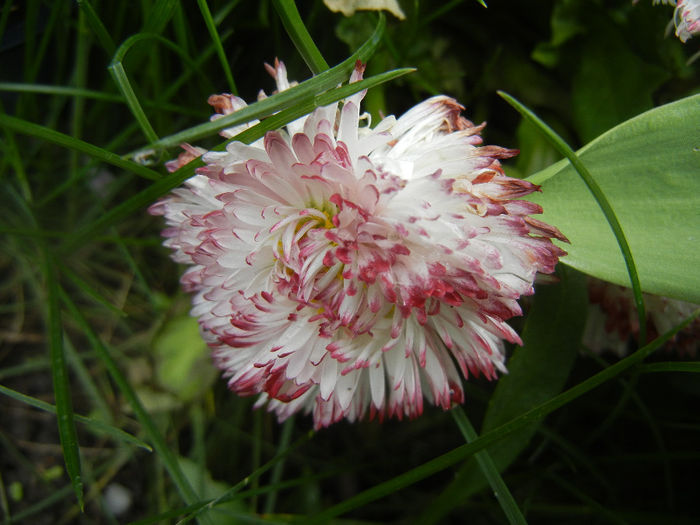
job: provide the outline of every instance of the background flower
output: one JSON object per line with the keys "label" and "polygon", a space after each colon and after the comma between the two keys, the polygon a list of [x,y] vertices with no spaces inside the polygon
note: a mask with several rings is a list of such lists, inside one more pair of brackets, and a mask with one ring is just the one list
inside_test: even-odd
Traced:
{"label": "background flower", "polygon": [[674,14],[674,24],[676,28],[676,34],[681,41],[685,43],[689,39],[700,32],[700,2],[697,0],[678,0]]}
{"label": "background flower", "polygon": [[[636,311],[632,289],[589,277],[589,294],[590,306],[583,341],[587,347],[597,353],[611,351],[621,358],[627,355],[631,346],[635,348],[639,335],[639,321]],[[670,330],[688,318],[700,306],[688,302],[650,294],[643,294],[647,317],[648,329],[647,340],[651,340]],[[682,356],[694,358],[697,354],[700,337],[700,320],[696,320],[666,343],[666,349],[674,351]]]}

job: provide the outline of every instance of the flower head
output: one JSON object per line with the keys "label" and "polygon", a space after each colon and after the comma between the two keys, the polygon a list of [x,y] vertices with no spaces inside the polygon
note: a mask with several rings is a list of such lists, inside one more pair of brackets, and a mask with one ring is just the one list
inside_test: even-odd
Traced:
{"label": "flower head", "polygon": [[[169,227],[163,233],[176,261],[190,265],[181,282],[194,296],[192,313],[199,318],[202,334],[213,350],[214,362],[223,370],[231,390],[241,395],[255,395],[282,419],[300,411],[313,412],[316,428],[346,418],[352,421],[364,417],[415,417],[422,412],[424,399],[445,409],[464,400],[462,378],[481,374],[492,379],[505,370],[503,341],[521,342],[506,320],[521,313],[517,299],[532,292],[536,272],[551,273],[562,252],[550,238],[565,239],[558,230],[530,216],[541,212],[539,205],[518,199],[538,189],[531,183],[505,176],[498,160],[517,153],[497,146],[479,146],[481,129],[459,115],[463,108],[450,97],[437,96],[420,103],[398,119],[390,115],[374,127],[360,110],[361,93],[317,110],[250,145],[232,141],[224,152],[204,152],[204,166],[182,187],[152,206],[149,212],[165,216]],[[246,103],[229,94],[209,98],[218,113],[234,112]],[[282,62],[269,69],[281,90],[289,86]],[[350,81],[360,80],[364,67],[358,63]],[[224,136],[233,136],[246,126],[223,131]]]}
{"label": "flower head", "polygon": [[700,33],[700,0],[678,0],[676,6],[674,13],[674,24],[676,28],[676,36],[684,43],[691,37]]}

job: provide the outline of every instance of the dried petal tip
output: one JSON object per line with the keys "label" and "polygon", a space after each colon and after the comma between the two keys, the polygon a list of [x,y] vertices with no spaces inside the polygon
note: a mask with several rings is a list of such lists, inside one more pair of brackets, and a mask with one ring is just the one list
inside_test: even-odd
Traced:
{"label": "dried petal tip", "polygon": [[204,154],[207,150],[203,148],[191,146],[189,143],[184,143],[180,146],[184,151],[179,154],[177,158],[169,161],[164,164],[168,172],[174,172],[178,169]]}
{"label": "dried petal tip", "polygon": [[[372,128],[360,114],[361,92],[339,104],[323,107],[252,144],[230,143],[225,152],[206,152],[196,176],[150,208],[151,214],[164,215],[169,226],[163,233],[176,261],[190,265],[182,279],[183,287],[194,294],[192,314],[198,317],[203,335],[234,393],[260,396],[257,406],[265,405],[282,420],[297,412],[312,412],[316,428],[344,419],[416,417],[422,413],[424,400],[445,409],[464,400],[463,380],[474,374],[492,379],[505,370],[504,341],[520,344],[520,338],[505,321],[521,312],[517,299],[532,292],[537,272],[551,273],[562,252],[551,239],[566,239],[557,229],[531,217],[542,212],[539,205],[520,199],[539,188],[505,175],[498,160],[509,157],[516,151],[493,146],[479,147],[481,128],[461,116],[462,106],[449,97],[437,96],[417,105],[398,119],[390,115]],[[246,104],[230,94],[209,99],[220,117]],[[267,67],[281,90],[289,85],[282,62]],[[364,66],[358,63],[351,80],[360,80]]]}

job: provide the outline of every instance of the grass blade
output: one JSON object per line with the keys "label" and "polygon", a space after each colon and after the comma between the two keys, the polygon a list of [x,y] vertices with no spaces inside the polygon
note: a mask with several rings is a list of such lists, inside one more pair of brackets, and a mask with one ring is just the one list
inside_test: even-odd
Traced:
{"label": "grass blade", "polygon": [[206,0],[197,0],[199,8],[204,19],[207,29],[214,44],[228,83],[232,94],[237,95],[237,88],[220,38],[214,21],[208,6]]}
{"label": "grass blade", "polygon": [[113,305],[87,282],[71,269],[68,266],[62,265],[60,266],[62,274],[66,277],[79,289],[87,296],[94,300],[98,304],[109,310],[111,314],[117,317],[124,317],[127,315],[124,311]]}
{"label": "grass blade", "polygon": [[[119,103],[127,103],[122,95],[115,93],[110,93],[81,88],[66,86],[60,86],[41,84],[33,84],[4,82],[0,82],[0,91],[4,91],[24,93],[36,93],[74,97],[79,97]],[[199,118],[206,117],[207,113],[196,109],[148,99],[141,99],[141,104],[146,107],[150,107],[175,113],[190,115]]]}
{"label": "grass blade", "polygon": [[318,74],[330,68],[317,47],[305,26],[296,7],[294,0],[273,0],[273,4],[290,38],[313,74]]}
{"label": "grass blade", "polygon": [[638,368],[639,372],[644,373],[669,372],[677,372],[700,373],[700,362],[660,362],[640,365]]}
{"label": "grass blade", "polygon": [[639,340],[641,345],[646,344],[646,312],[639,278],[635,262],[625,235],[613,209],[598,184],[573,150],[556,132],[515,98],[499,90],[498,94],[512,106],[527,120],[540,130],[555,149],[569,160],[593,195],[596,201],[603,212],[614,234],[624,258],[629,275],[639,319]]}
{"label": "grass blade", "polygon": [[176,44],[165,38],[157,34],[149,33],[140,33],[130,37],[121,44],[117,50],[108,69],[136,120],[150,143],[154,143],[159,140],[138,99],[129,80],[123,65],[126,54],[137,44],[145,40],[155,40],[177,53],[192,70],[196,70],[197,66]]}
{"label": "grass blade", "polygon": [[[289,446],[294,425],[295,418],[291,416],[283,425],[278,447],[278,455],[288,448]],[[274,486],[278,485],[282,477],[285,462],[282,458],[274,467],[271,474],[269,485]],[[269,514],[273,513],[275,507],[278,491],[273,489],[268,495],[265,502],[264,511],[265,514]]]}
{"label": "grass blade", "polygon": [[139,102],[128,78],[121,62],[112,62],[108,69],[118,87],[125,99],[127,104],[149,142],[156,142],[158,137]]}
{"label": "grass blade", "polygon": [[48,327],[51,365],[59,435],[66,468],[81,510],[84,508],[83,488],[79,450],[70,393],[70,388],[63,347],[63,332],[60,309],[59,292],[55,265],[47,247],[43,245],[43,266],[46,282],[48,309]]}
{"label": "grass blade", "polygon": [[77,0],[78,7],[82,10],[86,18],[87,23],[95,34],[100,44],[110,58],[115,54],[116,46],[101,20],[98,16],[89,0]]}
{"label": "grass blade", "polygon": [[[30,184],[24,167],[23,158],[17,146],[14,136],[6,126],[3,130],[3,134],[5,138],[4,143],[0,142],[0,145],[4,151],[3,162],[13,167],[16,175],[17,181],[23,197],[28,202],[32,202],[33,197]],[[2,104],[0,100],[0,119],[4,114]]]}
{"label": "grass blade", "polygon": [[[106,434],[118,441],[134,445],[150,452],[153,450],[149,445],[136,437],[120,429],[99,420],[94,419],[77,414],[74,414],[75,421],[85,424],[88,427],[97,432]],[[56,414],[57,411],[54,405],[26,395],[1,385],[0,386],[0,393],[26,404],[49,413]]]}
{"label": "grass blade", "polygon": [[[479,466],[494,492],[494,494],[505,514],[510,524],[525,524],[527,523],[516,502],[502,478],[495,464],[487,450],[484,449],[474,454]],[[470,443],[478,439],[478,435],[472,425],[462,407],[458,405],[451,410],[452,415],[461,431],[466,441]]]}
{"label": "grass blade", "polygon": [[123,158],[116,154],[91,144],[46,127],[4,114],[0,114],[0,125],[17,132],[45,140],[66,148],[84,153],[104,162],[131,172],[142,177],[152,180],[158,180],[164,178],[161,174],[137,163]]}
{"label": "grass blade", "polygon": [[325,523],[332,518],[376,500],[380,499],[405,487],[411,485],[464,460],[479,451],[500,440],[527,425],[542,418],[613,378],[642,361],[700,315],[700,309],[678,326],[639,349],[634,353],[560,394],[498,427],[483,434],[472,442],[461,446],[402,474],[388,481],[379,484],[327,509],[309,517],[306,523],[311,524]]}
{"label": "grass blade", "polygon": [[151,8],[146,16],[141,33],[154,33],[159,34],[162,32],[172,16],[176,7],[179,2],[178,0],[158,0]]}

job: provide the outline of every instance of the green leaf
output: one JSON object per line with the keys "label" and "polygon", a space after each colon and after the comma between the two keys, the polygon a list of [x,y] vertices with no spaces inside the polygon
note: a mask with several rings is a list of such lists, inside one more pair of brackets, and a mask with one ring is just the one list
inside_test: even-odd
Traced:
{"label": "green leaf", "polygon": [[109,72],[146,137],[150,142],[154,142],[158,141],[158,137],[146,115],[126,73],[123,64],[127,54],[135,45],[147,40],[155,40],[177,53],[190,68],[192,70],[196,70],[197,66],[176,44],[165,38],[157,34],[147,33],[139,33],[128,38],[118,48],[108,68]]}
{"label": "green leaf", "polygon": [[[482,433],[491,430],[559,393],[563,387],[578,353],[577,343],[583,331],[587,312],[587,289],[585,275],[561,267],[558,275],[561,281],[555,285],[539,285],[522,333],[523,346],[516,349],[508,364],[509,373],[500,379],[491,400],[483,422]],[[536,429],[534,425],[489,449],[497,463],[504,465],[508,463],[525,447]]]}
{"label": "green leaf", "polygon": [[[227,484],[213,479],[208,471],[204,470],[204,467],[187,458],[179,456],[178,461],[179,465],[184,474],[192,486],[198,487],[200,499],[211,501],[215,500],[228,492],[231,487]],[[228,511],[240,511],[244,509],[242,502],[234,500],[218,504],[218,505],[208,512],[210,523],[213,525],[226,525],[231,523],[231,516],[227,515]]]}
{"label": "green leaf", "polygon": [[566,0],[555,3],[550,20],[551,36],[550,41],[541,43],[536,46],[531,55],[534,60],[548,67],[553,67],[557,65],[560,59],[560,50],[562,46],[571,40],[575,36],[586,32],[586,21],[582,20],[581,11],[587,8],[577,1]]}
{"label": "green leaf", "polygon": [[[636,263],[642,290],[649,293],[700,303],[700,274],[697,270],[697,263],[700,258],[700,207],[696,204],[700,189],[700,135],[697,130],[700,119],[700,95],[695,95],[651,110],[625,122],[600,136],[579,151],[578,155],[609,200],[623,228]],[[629,286],[628,272],[614,236],[594,199],[571,165],[564,160],[528,178],[531,182],[542,185],[542,192],[527,197],[543,206],[542,220],[559,228],[572,243],[564,247],[569,254],[562,261],[583,272],[620,285]]]}
{"label": "green leaf", "polygon": [[640,365],[638,368],[639,372],[643,373],[658,372],[677,372],[700,373],[700,362],[696,361],[692,362],[662,362]]}
{"label": "green leaf", "polygon": [[156,33],[158,34],[162,32],[173,15],[174,11],[178,4],[178,0],[158,0],[154,3],[150,1],[151,7],[146,16],[141,31],[143,33]]}

